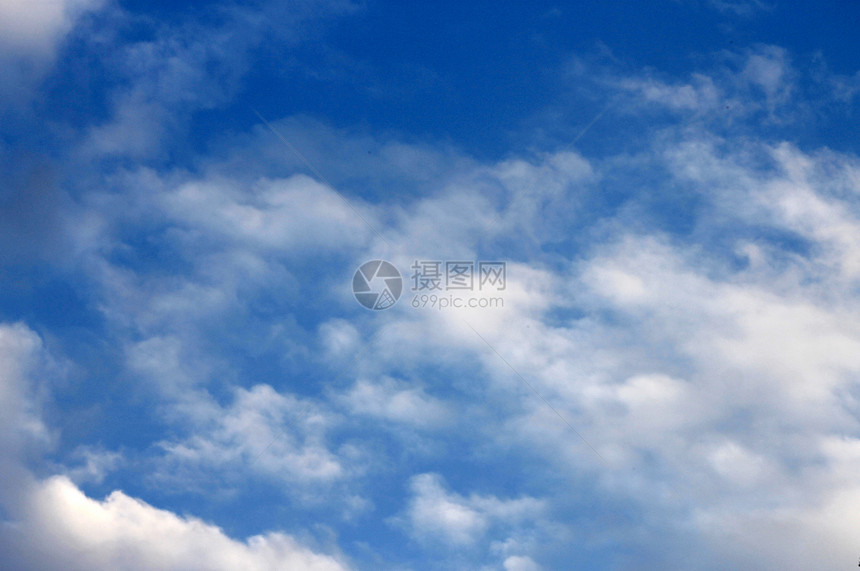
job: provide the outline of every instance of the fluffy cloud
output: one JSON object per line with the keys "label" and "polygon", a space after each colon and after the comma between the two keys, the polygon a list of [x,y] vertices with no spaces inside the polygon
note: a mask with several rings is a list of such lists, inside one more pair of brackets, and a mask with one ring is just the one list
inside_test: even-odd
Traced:
{"label": "fluffy cloud", "polygon": [[7,522],[6,542],[15,542],[4,546],[7,562],[13,561],[18,569],[113,569],[128,571],[151,569],[166,570],[198,569],[215,570],[245,569],[258,570],[291,569],[313,571],[336,571],[348,568],[333,557],[318,554],[302,546],[290,536],[278,533],[252,537],[243,543],[227,537],[219,528],[193,518],[181,517],[168,511],[160,510],[116,490],[101,502],[88,498],[68,479],[57,476],[34,485],[27,496],[25,505],[26,515],[23,521]]}
{"label": "fluffy cloud", "polygon": [[691,79],[691,83],[673,85],[665,83],[653,78],[641,79],[624,79],[621,83],[622,87],[629,90],[639,92],[646,102],[662,105],[674,110],[693,111],[713,111],[720,103],[722,95],[711,77],[699,74],[695,74]]}
{"label": "fluffy cloud", "polygon": [[506,571],[539,571],[543,568],[529,557],[517,556],[510,556],[504,560],[503,566]]}
{"label": "fluffy cloud", "polygon": [[692,118],[712,122],[717,125],[727,125],[751,116],[763,117],[769,123],[784,123],[800,119],[807,110],[791,97],[798,88],[798,73],[785,49],[771,45],[759,45],[740,52],[725,52],[720,55],[721,64],[709,70],[691,73],[687,81],[669,80],[652,71],[630,76],[618,76],[615,70],[604,70],[597,74],[601,82],[634,95],[634,99],[625,101],[627,109],[638,115],[645,108],[665,109]]}
{"label": "fluffy cloud", "polygon": [[361,212],[356,213],[355,205],[348,203],[333,190],[305,176],[298,175],[286,180],[261,180],[251,189],[244,189],[235,181],[228,181],[199,184],[192,182],[183,185],[166,197],[165,211],[175,219],[177,224],[189,227],[211,238],[222,234],[225,243],[233,245],[247,245],[266,250],[304,250],[316,248],[345,248],[352,242],[360,244],[366,241],[369,230],[363,219],[375,221],[372,211],[360,206]]}
{"label": "fluffy cloud", "polygon": [[334,571],[348,568],[337,558],[315,553],[286,534],[274,533],[252,537],[244,542],[233,540],[217,527],[197,519],[158,509],[117,490],[101,501],[89,498],[65,475],[39,480],[25,466],[25,459],[34,457],[47,442],[47,430],[39,417],[33,376],[50,370],[51,360],[39,337],[24,325],[4,325],[0,326],[0,380],[0,497],[0,557],[6,565],[23,571],[60,569],[175,570],[194,568],[216,570],[242,569],[271,570],[286,568],[311,571]]}
{"label": "fluffy cloud", "polygon": [[258,385],[248,389],[236,389],[234,401],[231,406],[225,409],[212,404],[208,407],[201,405],[194,409],[197,416],[191,423],[192,435],[185,441],[161,443],[167,453],[171,474],[177,469],[182,473],[189,471],[193,476],[191,481],[196,481],[214,469],[225,471],[227,474],[240,475],[246,470],[263,473],[281,480],[321,484],[344,477],[345,468],[340,459],[326,447],[325,432],[333,420],[311,401],[302,401],[290,395],[277,394],[269,385]]}
{"label": "fluffy cloud", "polygon": [[408,520],[413,536],[423,540],[440,540],[453,546],[468,546],[475,543],[491,526],[500,525],[508,531],[523,523],[540,517],[546,506],[542,501],[529,497],[507,500],[502,500],[494,496],[473,495],[466,497],[447,491],[440,476],[436,474],[421,474],[412,478],[411,487],[413,495],[407,513]]}
{"label": "fluffy cloud", "polygon": [[450,420],[450,414],[443,402],[426,394],[423,389],[396,382],[394,379],[387,378],[375,383],[365,380],[360,380],[345,394],[341,397],[343,401],[354,413],[372,416],[395,422],[422,427],[440,426]]}

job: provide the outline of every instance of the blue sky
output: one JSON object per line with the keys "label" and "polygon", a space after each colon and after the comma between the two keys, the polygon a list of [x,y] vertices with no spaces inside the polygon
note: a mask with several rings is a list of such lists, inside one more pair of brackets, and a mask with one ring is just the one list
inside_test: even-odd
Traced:
{"label": "blue sky", "polygon": [[[860,558],[860,485],[860,210],[858,5],[847,1],[812,4],[733,0],[634,2],[395,3],[342,1],[185,3],[94,0],[27,1],[0,2],[0,405],[0,566],[11,569],[584,570],[624,569],[847,568]],[[465,304],[496,301],[488,307],[424,307],[409,275],[414,261],[506,262],[505,290],[445,291]],[[358,304],[351,289],[356,267],[382,258],[402,272],[405,292],[393,307],[373,312]]]}

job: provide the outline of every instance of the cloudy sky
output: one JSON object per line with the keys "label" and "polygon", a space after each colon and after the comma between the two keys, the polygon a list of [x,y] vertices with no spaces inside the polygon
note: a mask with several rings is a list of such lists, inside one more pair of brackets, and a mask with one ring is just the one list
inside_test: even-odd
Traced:
{"label": "cloudy sky", "polygon": [[[860,4],[846,0],[806,4],[756,0],[661,0],[654,2],[416,2],[331,0],[187,2],[128,0],[0,0],[0,568],[19,570],[377,570],[849,569],[860,559],[860,78]],[[504,290],[416,289],[417,262],[505,262]],[[389,260],[402,274],[403,294],[389,309],[367,310],[352,295],[354,271],[368,260]],[[485,302],[495,295],[492,307],[441,307],[441,299]]]}

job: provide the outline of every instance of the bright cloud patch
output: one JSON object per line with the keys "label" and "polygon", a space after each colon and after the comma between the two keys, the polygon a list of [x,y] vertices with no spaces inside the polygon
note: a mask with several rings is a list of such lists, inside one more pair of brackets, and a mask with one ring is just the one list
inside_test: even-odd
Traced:
{"label": "bright cloud patch", "polygon": [[332,557],[317,554],[299,544],[291,536],[275,533],[249,538],[246,543],[230,539],[219,528],[196,519],[183,518],[168,511],[157,509],[116,490],[102,502],[88,498],[68,480],[62,477],[55,477],[34,486],[26,507],[28,513],[26,521],[13,523],[11,537],[20,542],[13,549],[21,552],[10,557],[20,557],[21,568],[112,569],[125,571],[152,569],[176,570],[192,568],[212,570],[239,569],[270,570],[290,568],[299,571],[334,571],[348,568]]}
{"label": "bright cloud patch", "polygon": [[455,546],[466,546],[475,543],[492,526],[516,527],[524,521],[533,520],[538,517],[545,508],[544,503],[533,498],[524,498],[504,500],[491,496],[483,496],[473,495],[467,498],[446,490],[440,477],[435,474],[421,474],[413,478],[411,482],[413,497],[407,515],[414,535],[423,539],[439,539]]}
{"label": "bright cloud patch", "polygon": [[[175,443],[167,442],[163,445],[171,460],[183,465],[199,466],[201,470],[249,467],[282,478],[301,481],[328,481],[342,477],[344,470],[337,457],[327,449],[324,430],[332,422],[311,403],[280,395],[267,385],[258,385],[248,390],[238,389],[233,406],[226,410],[213,407],[201,410],[201,417],[194,420],[195,435],[186,441]],[[211,427],[206,432],[199,429],[204,425]]]}

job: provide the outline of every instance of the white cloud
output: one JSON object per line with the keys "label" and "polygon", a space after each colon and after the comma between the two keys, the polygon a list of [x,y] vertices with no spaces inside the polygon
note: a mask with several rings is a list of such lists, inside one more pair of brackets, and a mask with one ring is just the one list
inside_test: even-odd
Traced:
{"label": "white cloud", "polygon": [[511,556],[506,558],[503,564],[505,571],[539,571],[543,568],[531,559],[532,558],[521,556]]}
{"label": "white cloud", "polygon": [[169,473],[162,476],[170,479],[176,472],[192,474],[190,484],[216,469],[235,476],[247,471],[261,473],[274,478],[295,483],[312,483],[319,485],[345,477],[346,468],[339,457],[328,449],[324,432],[334,423],[333,418],[312,401],[298,399],[290,395],[277,393],[270,385],[257,385],[248,389],[236,388],[233,404],[223,408],[211,403],[208,407],[200,403],[196,410],[199,416],[191,420],[190,427],[193,432],[187,439],[161,443],[169,456],[165,459]]}
{"label": "white cloud", "polygon": [[[125,80],[110,92],[111,115],[107,121],[91,126],[78,152],[81,160],[90,161],[113,156],[126,156],[138,159],[147,159],[161,156],[168,147],[172,148],[172,136],[186,132],[188,118],[192,112],[222,105],[238,87],[238,80],[247,69],[246,51],[259,40],[259,31],[246,19],[239,18],[225,26],[206,28],[190,23],[174,27],[164,26],[156,38],[117,46],[107,42],[101,49],[111,51],[111,57],[106,63],[112,75]],[[134,15],[128,13],[127,18],[134,19]]]}
{"label": "white cloud", "polygon": [[700,74],[694,74],[690,83],[682,84],[669,84],[653,78],[635,78],[625,79],[620,82],[622,88],[638,92],[645,101],[681,111],[706,112],[715,110],[720,104],[724,96],[711,77]]}
{"label": "white cloud", "polygon": [[507,528],[515,528],[521,523],[541,517],[546,507],[542,501],[529,497],[507,500],[502,500],[494,496],[473,495],[466,497],[447,491],[440,476],[436,474],[420,474],[411,479],[412,498],[406,514],[412,534],[420,540],[440,540],[452,546],[470,546],[480,539],[492,525],[500,525]]}
{"label": "white cloud", "polygon": [[808,569],[811,565],[829,568],[847,567],[857,561],[856,531],[860,518],[854,508],[860,500],[860,490],[854,484],[822,494],[821,498],[805,506],[789,506],[766,509],[726,511],[701,515],[698,523],[727,562],[735,566],[746,566],[752,561],[785,569]]}
{"label": "white cloud", "polygon": [[384,378],[376,382],[365,380],[359,380],[340,399],[355,413],[372,416],[403,424],[432,428],[442,426],[450,420],[451,413],[442,401],[426,394],[423,389],[389,378]]}
{"label": "white cloud", "polygon": [[752,85],[756,86],[764,91],[766,98],[766,105],[771,112],[779,105],[786,103],[790,99],[793,82],[791,65],[785,50],[775,46],[763,46],[749,53],[742,72],[743,78]]}
{"label": "white cloud", "polygon": [[15,543],[3,546],[9,560],[14,561],[18,569],[65,569],[74,570],[113,569],[120,571],[201,569],[206,570],[261,570],[294,569],[298,571],[333,571],[347,569],[345,565],[333,557],[314,553],[286,534],[274,533],[252,537],[243,543],[229,538],[218,528],[195,518],[181,517],[168,511],[158,509],[116,490],[103,501],[90,499],[65,477],[57,476],[36,484],[27,492],[25,512],[22,519],[14,522],[12,529],[5,532],[6,540]]}
{"label": "white cloud", "polygon": [[[248,244],[254,247],[269,250],[289,249],[344,248],[364,243],[371,230],[362,219],[375,221],[372,211],[354,200],[348,204],[333,190],[303,175],[296,175],[286,180],[261,180],[251,189],[245,189],[234,181],[184,184],[164,198],[166,213],[175,219],[178,224],[188,225],[211,238],[220,236],[228,243],[234,245]],[[354,208],[359,209],[360,215],[356,214]]]}
{"label": "white cloud", "polygon": [[361,341],[359,331],[350,323],[343,319],[333,319],[321,324],[318,329],[325,353],[332,358],[337,359],[347,359],[351,357],[354,351],[358,348]]}
{"label": "white cloud", "polygon": [[75,483],[92,482],[100,484],[108,474],[117,470],[123,461],[122,455],[117,452],[105,450],[97,447],[83,446],[75,451],[72,456],[82,464],[66,469],[65,475]]}
{"label": "white cloud", "polygon": [[[252,537],[243,542],[229,538],[217,527],[192,517],[182,517],[168,511],[156,508],[116,490],[102,501],[89,498],[65,476],[54,476],[40,481],[24,467],[25,458],[36,458],[47,443],[47,429],[40,418],[35,397],[36,383],[32,377],[50,369],[51,360],[38,335],[24,325],[1,324],[0,329],[0,476],[0,559],[10,568],[27,571],[114,569],[119,571],[204,569],[215,570],[272,570],[288,568],[300,571],[334,571],[349,568],[339,558],[315,553],[286,534],[274,532]],[[88,465],[72,472],[76,477],[98,480],[117,456],[105,451],[82,450]]]}
{"label": "white cloud", "polygon": [[[345,0],[312,0],[283,11],[276,3],[260,2],[250,6],[234,5],[220,12],[223,19],[219,24],[202,25],[195,17],[175,25],[163,25],[155,38],[106,48],[114,51],[108,63],[112,76],[126,80],[111,92],[111,114],[108,120],[90,128],[80,150],[80,158],[84,161],[122,155],[139,160],[165,157],[177,139],[185,140],[192,113],[224,106],[241,88],[241,80],[251,67],[251,52],[263,42],[275,38],[289,49],[307,35],[310,21],[316,24],[329,17],[354,11],[357,7]],[[130,14],[129,18],[146,17]]]}
{"label": "white cloud", "polygon": [[[183,173],[160,176],[146,169],[123,176],[116,182],[124,188],[123,194],[89,193],[87,209],[93,222],[75,233],[76,249],[87,261],[101,288],[100,307],[112,321],[139,331],[144,338],[168,340],[181,345],[187,357],[195,348],[191,340],[203,331],[247,311],[249,303],[261,295],[276,295],[287,303],[303,285],[294,274],[294,261],[321,255],[357,256],[372,243],[373,232],[364,219],[381,228],[376,209],[353,199],[350,204],[362,213],[360,218],[332,189],[300,174],[284,179],[255,179],[252,183],[218,176],[193,178]],[[154,247],[184,267],[180,273],[154,273],[131,268],[112,259],[135,255],[135,249],[126,243],[131,232],[148,231]],[[261,343],[288,343],[285,333],[270,323],[261,324]],[[206,369],[205,359],[195,363]],[[324,280],[317,287],[328,287]]]}
{"label": "white cloud", "polygon": [[742,51],[721,53],[716,57],[723,62],[704,72],[692,72],[687,80],[665,79],[650,70],[631,75],[621,75],[613,70],[604,70],[600,81],[616,90],[633,94],[635,98],[624,108],[625,112],[640,114],[644,106],[662,108],[697,119],[727,125],[757,113],[766,112],[768,122],[784,123],[803,117],[805,102],[801,103],[795,99],[797,74],[785,49],[771,45],[760,45]]}

